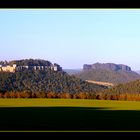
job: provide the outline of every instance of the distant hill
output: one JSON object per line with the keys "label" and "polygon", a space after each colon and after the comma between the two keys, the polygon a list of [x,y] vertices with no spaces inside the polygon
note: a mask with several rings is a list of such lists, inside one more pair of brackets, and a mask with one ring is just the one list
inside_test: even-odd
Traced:
{"label": "distant hill", "polygon": [[[51,92],[56,93],[73,93],[71,94],[83,92],[86,93],[91,93],[93,94],[107,88],[105,86],[89,83],[73,76],[68,75],[67,73],[62,70],[63,71],[56,71],[49,69],[43,70],[25,69],[21,70],[23,71],[17,71],[13,73],[7,72],[0,72],[0,92],[5,92],[9,91],[16,92],[20,92],[39,93],[47,93]],[[15,63],[18,65],[28,65],[30,68],[30,64],[31,66],[38,65],[46,65],[50,66],[52,63],[48,61],[43,60],[25,59],[27,60],[23,60],[13,61],[7,62],[7,64],[11,63]]]}
{"label": "distant hill", "polygon": [[125,83],[130,81],[134,81],[135,80],[140,79],[140,75],[133,71],[132,71],[130,67],[122,64],[116,65],[118,64],[108,63],[103,64],[99,63],[96,63],[91,65],[85,64],[83,66],[83,70],[80,72],[76,74],[74,74],[75,76],[84,80],[90,80],[102,82],[107,82],[115,84]]}
{"label": "distant hill", "polygon": [[62,70],[66,72],[70,75],[72,75],[80,72],[81,71],[83,70],[81,69],[64,69]]}
{"label": "distant hill", "polygon": [[100,69],[107,70],[119,71],[123,70],[121,71],[131,71],[131,68],[129,66],[122,64],[107,63],[96,63],[94,64],[84,64],[83,66],[83,70],[87,70],[96,69],[96,70]]}

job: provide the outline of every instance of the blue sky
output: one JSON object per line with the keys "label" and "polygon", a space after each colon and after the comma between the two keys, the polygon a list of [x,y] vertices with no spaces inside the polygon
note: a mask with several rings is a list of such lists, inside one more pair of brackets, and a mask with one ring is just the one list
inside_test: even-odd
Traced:
{"label": "blue sky", "polygon": [[125,64],[132,67],[132,70],[140,70],[140,10],[129,9],[125,10],[123,9],[119,10],[107,9],[92,9],[88,10],[84,9],[74,10],[67,9],[63,10],[51,9],[22,10],[14,9],[15,10],[7,9],[1,9],[0,12],[0,60],[4,60],[23,59],[28,58],[49,60],[53,63],[57,63],[61,65],[64,69],[71,68],[82,68],[83,64],[92,64],[97,62],[104,63],[108,63]]}

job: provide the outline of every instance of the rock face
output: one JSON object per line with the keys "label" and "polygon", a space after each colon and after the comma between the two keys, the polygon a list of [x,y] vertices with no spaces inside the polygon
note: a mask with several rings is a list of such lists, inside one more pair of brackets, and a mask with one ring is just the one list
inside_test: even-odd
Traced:
{"label": "rock face", "polygon": [[91,64],[84,64],[83,66],[83,70],[99,69],[111,70],[116,71],[122,71],[120,70],[125,71],[131,71],[131,68],[128,66],[121,64],[107,63],[102,63],[104,64],[100,63],[97,63],[93,64],[89,65]]}

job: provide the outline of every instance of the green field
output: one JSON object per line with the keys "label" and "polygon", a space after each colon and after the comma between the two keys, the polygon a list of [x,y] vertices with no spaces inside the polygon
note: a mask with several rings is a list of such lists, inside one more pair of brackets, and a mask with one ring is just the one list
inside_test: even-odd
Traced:
{"label": "green field", "polygon": [[30,131],[34,130],[41,131],[140,131],[140,102],[132,101],[116,101],[94,100],[70,99],[0,99],[0,130],[3,131],[13,131],[11,130],[18,131]]}

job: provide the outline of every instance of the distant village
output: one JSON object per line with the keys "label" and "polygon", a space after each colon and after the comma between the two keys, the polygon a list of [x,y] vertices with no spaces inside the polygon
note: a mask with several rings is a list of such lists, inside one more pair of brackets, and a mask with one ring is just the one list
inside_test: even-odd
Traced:
{"label": "distant village", "polygon": [[45,65],[41,66],[34,66],[36,65],[31,66],[27,65],[29,66],[19,66],[15,64],[11,65],[7,65],[9,64],[5,65],[0,65],[0,72],[12,72],[13,73],[17,71],[21,71],[26,69],[31,70],[45,70],[50,69],[54,71],[62,71],[62,67],[61,67],[57,64],[53,64],[50,66],[43,66]]}

